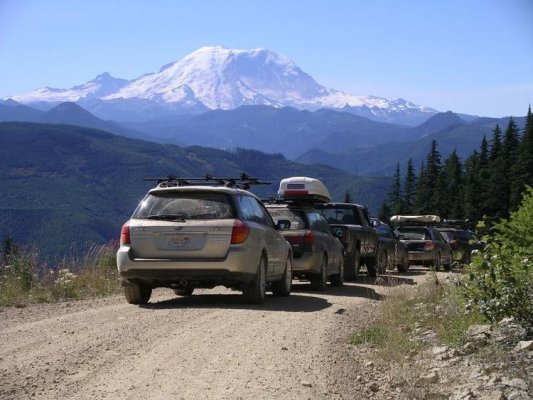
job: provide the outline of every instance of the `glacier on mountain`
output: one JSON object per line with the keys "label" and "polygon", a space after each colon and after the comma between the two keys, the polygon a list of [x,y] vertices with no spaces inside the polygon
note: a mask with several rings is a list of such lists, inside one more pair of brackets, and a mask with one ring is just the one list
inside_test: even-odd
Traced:
{"label": "glacier on mountain", "polygon": [[437,111],[400,99],[392,101],[374,96],[355,96],[345,92],[327,88],[319,84],[287,57],[262,48],[248,50],[230,49],[220,46],[207,46],[194,51],[178,61],[165,65],[157,72],[143,75],[130,81],[112,77],[107,72],[86,83],[69,89],[56,89],[45,87],[29,93],[12,96],[11,98],[22,103],[75,101],[92,104],[97,100],[100,110],[108,103],[116,107],[118,102],[131,100],[123,104],[131,104],[132,99],[142,99],[173,111],[218,109],[229,110],[245,105],[266,105],[276,107],[290,106],[299,109],[316,110],[322,108],[340,109],[374,119],[393,122],[396,117],[419,115],[426,119]]}

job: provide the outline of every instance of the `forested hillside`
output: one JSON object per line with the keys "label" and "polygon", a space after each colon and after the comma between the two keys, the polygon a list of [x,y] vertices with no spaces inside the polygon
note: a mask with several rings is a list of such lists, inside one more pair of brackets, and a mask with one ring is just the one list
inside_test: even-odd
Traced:
{"label": "forested hillside", "polygon": [[270,155],[255,151],[237,149],[231,152],[198,147],[181,148],[173,145],[164,145],[117,136],[107,132],[74,126],[25,123],[0,123],[0,237],[11,236],[15,241],[27,244],[36,244],[45,256],[61,255],[73,245],[78,248],[87,242],[101,243],[117,237],[121,225],[129,216],[151,185],[142,180],[148,176],[165,176],[170,173],[180,176],[201,176],[207,174],[234,176],[244,172],[273,182],[270,186],[254,189],[260,196],[275,195],[279,181],[283,177],[303,175],[324,179],[335,199],[341,200],[348,189],[355,201],[366,204],[375,212],[385,195],[389,182],[386,178],[360,178],[327,166],[309,166],[292,162],[281,155]]}

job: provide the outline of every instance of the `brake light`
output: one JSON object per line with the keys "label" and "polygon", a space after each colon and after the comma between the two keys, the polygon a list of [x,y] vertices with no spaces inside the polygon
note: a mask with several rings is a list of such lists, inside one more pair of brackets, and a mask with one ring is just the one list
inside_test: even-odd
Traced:
{"label": "brake light", "polygon": [[131,243],[130,238],[129,221],[123,225],[121,229],[120,240],[120,245],[130,245]]}
{"label": "brake light", "polygon": [[238,244],[242,243],[246,241],[249,235],[250,230],[248,226],[243,222],[240,220],[236,220],[233,227],[231,240],[231,244]]}
{"label": "brake light", "polygon": [[304,235],[303,239],[303,243],[306,244],[313,244],[314,242],[314,235],[312,231],[311,230],[307,230]]}
{"label": "brake light", "polygon": [[432,242],[427,242],[424,246],[424,250],[428,251],[433,249],[434,247],[434,243]]}
{"label": "brake light", "polygon": [[459,242],[456,240],[452,240],[450,243],[451,246],[453,250],[456,250],[459,246]]}

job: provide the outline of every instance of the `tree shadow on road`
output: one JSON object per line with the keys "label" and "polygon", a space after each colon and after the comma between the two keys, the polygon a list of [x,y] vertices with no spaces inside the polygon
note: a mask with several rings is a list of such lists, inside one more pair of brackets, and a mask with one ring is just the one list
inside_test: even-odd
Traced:
{"label": "tree shadow on road", "polygon": [[309,296],[301,294],[292,294],[287,297],[275,297],[268,294],[264,304],[257,305],[246,304],[241,294],[200,294],[184,297],[178,297],[170,299],[146,304],[139,307],[153,310],[164,309],[201,308],[226,309],[241,309],[265,311],[306,312],[314,312],[322,310],[332,305],[327,300],[319,297]]}
{"label": "tree shadow on road", "polygon": [[365,298],[373,300],[382,300],[382,295],[376,292],[374,289],[349,283],[345,283],[343,286],[337,287],[328,286],[325,291],[322,292],[314,291],[311,289],[309,284],[303,283],[297,283],[293,285],[293,292],[300,293],[310,293],[318,295],[346,296],[349,297],[358,297]]}

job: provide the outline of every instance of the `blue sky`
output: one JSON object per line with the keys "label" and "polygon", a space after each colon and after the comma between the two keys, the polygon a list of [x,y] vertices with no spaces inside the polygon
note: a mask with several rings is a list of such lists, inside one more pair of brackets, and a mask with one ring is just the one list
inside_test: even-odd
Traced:
{"label": "blue sky", "polygon": [[46,86],[65,88],[86,82],[105,70],[117,77],[131,79],[156,70],[166,63],[177,60],[202,46],[218,44],[233,48],[250,48],[265,47],[289,57],[321,84],[358,95],[373,95],[394,99],[399,97],[443,111],[449,110],[486,116],[525,115],[529,103],[533,103],[533,0],[429,0],[247,1],[180,1],[22,0],[0,0],[0,98]]}

